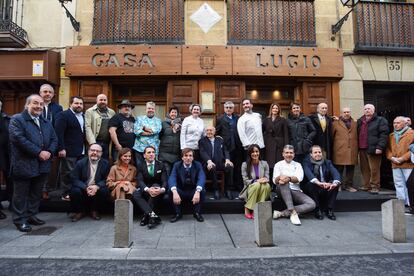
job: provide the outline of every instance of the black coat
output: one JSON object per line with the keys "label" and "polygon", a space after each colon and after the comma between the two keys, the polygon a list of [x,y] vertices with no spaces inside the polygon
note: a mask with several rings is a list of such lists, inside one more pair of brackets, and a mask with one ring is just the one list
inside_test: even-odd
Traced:
{"label": "black coat", "polygon": [[4,171],[7,175],[9,167],[9,153],[10,149],[9,144],[9,133],[8,129],[9,127],[10,117],[8,116],[4,113],[0,113],[0,166],[0,170]]}
{"label": "black coat", "polygon": [[289,143],[289,132],[288,123],[286,119],[282,117],[278,116],[274,121],[269,117],[264,120],[262,125],[264,142],[265,146],[265,159],[270,167],[268,168],[273,168],[278,161],[283,160],[282,154],[284,146]]}
{"label": "black coat", "polygon": [[212,151],[213,151],[211,142],[210,142],[209,138],[205,137],[201,138],[199,141],[199,145],[200,157],[203,164],[204,165],[206,165],[208,160],[210,160],[219,168],[224,167],[225,158],[230,160],[230,156],[228,151],[227,150],[222,138],[216,136],[214,142],[214,156],[212,156]]}
{"label": "black coat", "polygon": [[140,163],[137,167],[137,182],[140,187],[143,192],[146,187],[151,187],[152,185],[157,184],[162,188],[168,189],[167,188],[167,173],[165,168],[162,162],[155,160],[154,169],[154,176],[150,176],[148,170],[148,168],[146,162],[144,162]]}
{"label": "black coat", "polygon": [[[62,106],[54,102],[52,102],[48,105],[48,109],[47,118],[44,119],[46,119],[52,123],[52,126],[56,125],[55,124],[57,114],[58,114],[63,111],[63,110]],[[45,108],[42,114],[43,118],[44,116]]]}
{"label": "black coat", "polygon": [[81,127],[74,113],[69,109],[67,109],[56,116],[55,130],[58,138],[58,151],[66,150],[66,157],[77,157],[81,156],[85,145],[85,124]]}
{"label": "black coat", "polygon": [[[84,157],[76,163],[75,168],[71,171],[70,176],[71,182],[73,187],[77,187],[83,190],[85,190],[87,186],[87,182],[90,176],[89,159],[88,157]],[[101,188],[106,188],[106,182],[108,174],[110,169],[109,164],[107,160],[101,158],[98,163],[98,165],[95,176],[95,184]]]}
{"label": "black coat", "polygon": [[325,151],[326,151],[327,156],[325,157],[330,160],[332,157],[332,120],[329,116],[325,116],[326,123],[326,127],[325,132],[323,131],[321,126],[320,123],[318,115],[316,113],[310,115],[309,118],[311,121],[316,130],[316,134],[314,138],[313,143],[314,145],[318,145]]}
{"label": "black coat", "polygon": [[[368,147],[367,152],[370,154],[375,154],[375,150],[378,149],[385,151],[387,145],[389,132],[388,121],[384,117],[378,116],[375,113],[372,118],[368,123]],[[359,138],[361,123],[362,125],[362,117],[357,120],[357,124],[358,136]]]}
{"label": "black coat", "polygon": [[313,144],[313,140],[316,134],[315,128],[309,118],[302,114],[298,117],[294,117],[289,113],[288,122],[290,138],[290,144],[294,146],[295,150],[295,154],[304,154],[308,153],[310,148]]}
{"label": "black coat", "polygon": [[54,129],[50,122],[42,117],[39,118],[40,128],[38,127],[29,114],[27,110],[15,115],[11,118],[9,128],[9,135],[11,146],[11,169],[13,177],[26,178],[32,178],[44,173],[50,173],[51,167],[51,159],[45,161],[41,161],[38,156],[41,151],[49,151],[52,155],[57,151],[58,141]]}
{"label": "black coat", "polygon": [[234,118],[235,118],[233,126],[230,125],[230,119],[226,116],[228,115],[223,115],[218,118],[217,117],[216,126],[216,135],[222,137],[227,150],[231,152],[235,150],[243,150],[243,148],[238,134],[237,127],[237,122],[239,118],[239,116],[233,114]]}

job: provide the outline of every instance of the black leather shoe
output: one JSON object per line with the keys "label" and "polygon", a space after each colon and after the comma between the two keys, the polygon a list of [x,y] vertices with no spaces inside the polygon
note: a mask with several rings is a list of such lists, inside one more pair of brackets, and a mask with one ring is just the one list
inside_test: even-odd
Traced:
{"label": "black leather shoe", "polygon": [[7,217],[5,213],[3,213],[0,209],[0,219],[6,219]]}
{"label": "black leather shoe", "polygon": [[317,218],[319,220],[323,220],[324,217],[323,214],[320,209],[316,210],[315,211],[315,218]]}
{"label": "black leather shoe", "polygon": [[326,216],[331,220],[336,220],[336,217],[332,209],[328,209],[326,212]]}
{"label": "black leather shoe", "polygon": [[26,223],[14,223],[14,224],[19,231],[24,232],[30,232],[32,229],[30,225]]}
{"label": "black leather shoe", "polygon": [[204,220],[203,216],[199,213],[194,213],[193,216],[198,222],[203,222]]}
{"label": "black leather shoe", "polygon": [[148,225],[147,225],[149,229],[151,229],[156,226],[156,222],[155,217],[150,217],[148,221]]}
{"label": "black leather shoe", "polygon": [[33,217],[29,217],[27,221],[29,224],[34,225],[44,225],[45,223],[46,222],[40,219],[35,216],[31,216]]}
{"label": "black leather shoe", "polygon": [[146,226],[149,222],[149,216],[145,214],[144,214],[140,222],[140,226]]}
{"label": "black leather shoe", "polygon": [[214,193],[214,198],[215,200],[219,200],[221,197],[220,196],[220,192],[217,190],[215,190]]}
{"label": "black leather shoe", "polygon": [[174,223],[181,219],[182,217],[182,215],[181,214],[177,214],[172,218],[171,218],[170,222],[173,223]]}
{"label": "black leather shoe", "polygon": [[229,200],[233,200],[234,198],[233,199],[233,195],[232,191],[228,190],[226,192],[226,196]]}

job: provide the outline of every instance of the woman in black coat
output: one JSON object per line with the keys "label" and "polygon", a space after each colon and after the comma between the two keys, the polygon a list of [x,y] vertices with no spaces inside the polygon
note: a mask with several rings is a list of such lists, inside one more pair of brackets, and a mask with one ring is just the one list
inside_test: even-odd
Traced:
{"label": "woman in black coat", "polygon": [[269,112],[269,116],[264,119],[262,127],[265,147],[265,159],[269,166],[271,173],[274,166],[278,161],[283,160],[282,153],[284,146],[289,143],[289,133],[287,121],[286,119],[280,116],[281,108],[277,103],[273,103],[270,107]]}

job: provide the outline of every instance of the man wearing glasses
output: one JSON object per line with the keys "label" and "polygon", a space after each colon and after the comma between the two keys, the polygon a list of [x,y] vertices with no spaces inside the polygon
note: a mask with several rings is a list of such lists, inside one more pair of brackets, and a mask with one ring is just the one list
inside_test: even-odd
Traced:
{"label": "man wearing glasses", "polygon": [[[241,187],[242,183],[241,178],[241,170],[240,172],[241,165],[244,159],[243,154],[244,151],[238,134],[237,128],[237,124],[239,117],[238,115],[234,114],[234,103],[230,101],[224,102],[224,114],[217,119],[216,128],[216,135],[223,137],[224,144],[230,155],[230,159],[234,165],[234,169],[233,180],[234,186],[240,190],[244,187]],[[229,199],[233,199],[236,194],[231,191],[227,191],[226,195]]]}

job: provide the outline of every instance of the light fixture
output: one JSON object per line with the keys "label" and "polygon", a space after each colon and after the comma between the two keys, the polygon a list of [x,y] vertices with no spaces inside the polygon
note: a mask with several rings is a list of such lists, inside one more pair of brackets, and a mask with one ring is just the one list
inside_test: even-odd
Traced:
{"label": "light fixture", "polygon": [[281,94],[279,90],[274,90],[273,93],[273,99],[278,100],[281,98]]}
{"label": "light fixture", "polygon": [[354,10],[355,6],[358,4],[359,0],[340,0],[343,6],[345,6],[349,8],[351,8],[337,23],[331,26],[331,30],[333,35],[335,35],[341,28],[345,21],[347,21],[348,18],[350,13]]}
{"label": "light fixture", "polygon": [[257,90],[252,90],[251,92],[251,96],[253,99],[257,98],[258,92]]}
{"label": "light fixture", "polygon": [[72,2],[72,0],[58,0],[61,4],[61,6],[65,9],[66,13],[66,15],[70,20],[73,27],[75,31],[79,32],[80,28],[80,24],[70,12],[66,7],[64,4],[68,2]]}

